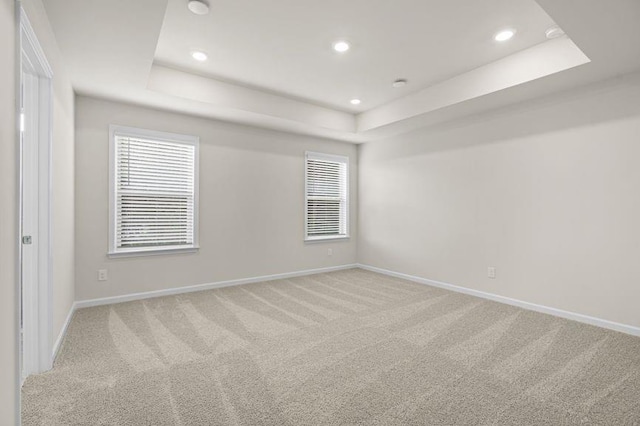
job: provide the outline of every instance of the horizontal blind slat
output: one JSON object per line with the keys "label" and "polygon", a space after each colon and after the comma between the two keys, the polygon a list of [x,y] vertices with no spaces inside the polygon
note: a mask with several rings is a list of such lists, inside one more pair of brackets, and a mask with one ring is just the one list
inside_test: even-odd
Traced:
{"label": "horizontal blind slat", "polygon": [[324,159],[318,159],[308,155],[306,162],[306,188],[307,236],[317,236],[346,235],[347,179],[347,161],[332,161]]}
{"label": "horizontal blind slat", "polygon": [[148,139],[118,136],[116,142],[116,245],[121,248],[130,247],[150,247],[166,245],[186,245],[193,244],[195,181],[195,149],[193,145],[167,141],[157,141]]}

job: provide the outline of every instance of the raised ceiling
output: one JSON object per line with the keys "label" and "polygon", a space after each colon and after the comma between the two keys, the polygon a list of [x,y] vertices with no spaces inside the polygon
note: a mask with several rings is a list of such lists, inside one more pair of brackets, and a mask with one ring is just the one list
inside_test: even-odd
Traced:
{"label": "raised ceiling", "polygon": [[[303,1],[299,0],[211,0],[211,13],[200,17],[188,11],[184,0],[169,0],[155,55],[156,62],[167,66],[281,94],[337,109],[349,111],[365,111],[546,41],[545,31],[555,23],[534,0],[396,0],[392,1],[348,0]],[[496,42],[492,36],[499,30],[508,27],[517,28],[517,36],[508,42]],[[347,39],[353,47],[347,53],[336,53],[332,48],[332,42]],[[196,62],[189,53],[195,49],[206,52],[210,58],[204,63]],[[394,89],[391,84],[398,78],[408,78],[409,84],[401,89]],[[353,98],[362,99],[361,105],[353,106],[348,101]]]}
{"label": "raised ceiling", "polygon": [[[76,92],[84,94],[256,126],[356,142],[362,142],[529,99],[640,69],[639,40],[640,1],[632,0],[605,2],[598,0],[393,0],[278,0],[209,0],[211,13],[201,17],[188,12],[185,0],[43,0]],[[495,32],[508,26],[518,31],[514,39],[500,44],[492,39]],[[547,41],[543,32],[555,23],[564,29],[568,36]],[[332,42],[344,38],[353,45],[350,51],[340,55],[331,49]],[[209,60],[199,64],[189,56],[194,48],[208,52]],[[409,84],[400,90],[390,87],[395,78],[408,78]],[[363,99],[358,107],[348,104],[351,98]]]}

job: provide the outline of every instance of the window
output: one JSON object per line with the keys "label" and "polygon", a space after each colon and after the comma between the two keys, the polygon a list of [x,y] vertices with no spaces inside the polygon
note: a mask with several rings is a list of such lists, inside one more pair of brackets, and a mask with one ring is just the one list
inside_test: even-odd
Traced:
{"label": "window", "polygon": [[197,250],[198,196],[198,137],[164,133],[118,126],[110,126],[110,234],[109,255],[126,255],[159,253],[171,251]]}
{"label": "window", "polygon": [[340,156],[307,152],[305,164],[305,237],[306,241],[341,238],[348,238],[348,158]]}

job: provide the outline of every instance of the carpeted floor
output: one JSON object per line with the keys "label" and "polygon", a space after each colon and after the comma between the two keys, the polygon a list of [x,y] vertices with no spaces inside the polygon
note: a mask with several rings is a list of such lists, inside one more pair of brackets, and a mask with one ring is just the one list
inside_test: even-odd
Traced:
{"label": "carpeted floor", "polygon": [[74,317],[53,371],[28,378],[23,388],[23,425],[376,425],[567,425],[571,424],[640,425],[640,339],[610,331],[360,270],[343,271],[79,310]]}

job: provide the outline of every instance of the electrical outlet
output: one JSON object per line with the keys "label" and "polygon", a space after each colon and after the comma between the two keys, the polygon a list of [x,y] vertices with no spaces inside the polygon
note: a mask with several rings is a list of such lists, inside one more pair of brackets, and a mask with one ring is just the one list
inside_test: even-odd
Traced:
{"label": "electrical outlet", "polygon": [[487,274],[488,278],[495,279],[496,277],[496,268],[494,267],[488,267],[487,270]]}
{"label": "electrical outlet", "polygon": [[329,255],[327,256],[332,256],[333,252],[334,251],[330,248],[329,247],[327,254]]}
{"label": "electrical outlet", "polygon": [[108,279],[108,274],[107,269],[102,269],[98,270],[98,280],[101,281],[107,281]]}

